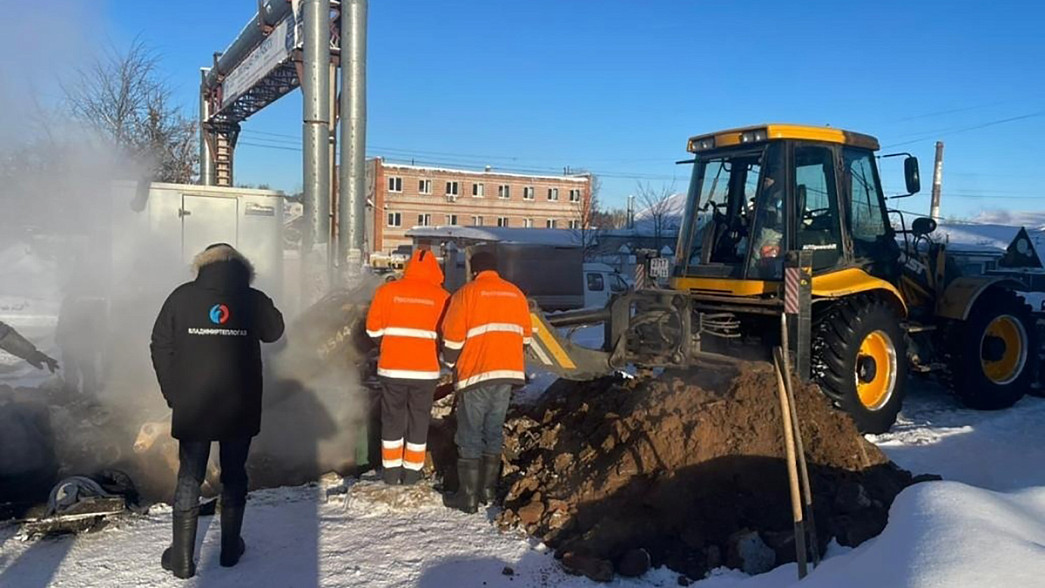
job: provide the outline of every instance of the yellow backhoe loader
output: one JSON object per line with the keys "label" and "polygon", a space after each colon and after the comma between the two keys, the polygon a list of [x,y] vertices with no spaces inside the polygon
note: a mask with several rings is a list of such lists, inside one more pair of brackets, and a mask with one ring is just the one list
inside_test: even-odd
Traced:
{"label": "yellow backhoe loader", "polygon": [[[889,210],[878,172],[879,148],[876,138],[832,128],[778,124],[768,124],[691,137],[688,144],[693,170],[668,288],[641,289],[616,296],[604,309],[545,314],[534,305],[533,318],[537,333],[528,355],[531,363],[569,379],[591,379],[628,366],[690,367],[717,358],[769,358],[770,349],[780,344],[781,315],[785,314],[799,376],[817,381],[824,393],[866,432],[883,432],[892,426],[903,402],[909,372],[937,372],[965,405],[982,410],[1009,407],[1029,390],[1037,373],[1038,336],[1031,310],[1017,294],[1022,285],[1001,276],[963,275],[944,244],[933,239],[936,223],[930,218],[905,219],[901,212]],[[603,324],[605,333],[602,349],[584,349],[558,334],[558,328]],[[918,160],[907,154],[903,155],[907,195],[920,191]]]}

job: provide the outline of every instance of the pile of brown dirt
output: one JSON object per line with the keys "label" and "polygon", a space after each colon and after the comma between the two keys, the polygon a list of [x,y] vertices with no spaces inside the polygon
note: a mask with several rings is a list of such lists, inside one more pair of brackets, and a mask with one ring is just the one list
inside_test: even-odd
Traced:
{"label": "pile of brown dirt", "polygon": [[[505,470],[499,491],[505,507],[498,520],[503,527],[520,527],[554,547],[568,570],[606,581],[615,573],[638,575],[650,566],[665,565],[694,579],[723,564],[756,573],[795,559],[791,509],[775,373],[767,364],[749,364],[736,373],[666,374],[654,381],[604,379],[586,383],[558,382],[537,406],[517,408],[507,423]],[[821,549],[834,537],[841,545],[854,546],[882,532],[893,498],[913,480],[860,435],[848,416],[832,407],[815,386],[795,385],[814,498],[814,510]]]}

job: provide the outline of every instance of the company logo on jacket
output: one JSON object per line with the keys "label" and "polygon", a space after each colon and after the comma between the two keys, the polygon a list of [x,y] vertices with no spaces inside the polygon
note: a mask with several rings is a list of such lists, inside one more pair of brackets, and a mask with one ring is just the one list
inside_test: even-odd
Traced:
{"label": "company logo on jacket", "polygon": [[[192,335],[217,336],[247,336],[247,330],[241,329],[205,328],[190,327],[187,332]],[[222,325],[228,322],[231,314],[227,305],[223,304],[217,304],[209,309],[209,320],[216,325]]]}
{"label": "company logo on jacket", "polygon": [[217,324],[225,324],[228,320],[230,316],[229,308],[224,304],[216,304],[209,310],[209,316],[212,323]]}

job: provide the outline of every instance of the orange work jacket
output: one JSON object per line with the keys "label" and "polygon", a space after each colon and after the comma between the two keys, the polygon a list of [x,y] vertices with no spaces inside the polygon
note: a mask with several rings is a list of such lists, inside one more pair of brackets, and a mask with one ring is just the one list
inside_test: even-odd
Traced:
{"label": "orange work jacket", "polygon": [[449,294],[442,288],[443,274],[431,251],[419,250],[414,252],[406,266],[403,278],[383,285],[377,289],[367,315],[366,329],[369,336],[380,344],[380,352],[377,374],[384,378],[400,380],[437,380],[440,376],[437,346],[438,338],[437,331]]}
{"label": "orange work jacket", "polygon": [[514,285],[500,277],[496,271],[488,270],[479,273],[474,280],[461,288],[452,296],[441,328],[444,345],[444,360],[456,370],[456,390],[464,390],[481,384],[500,383],[519,385],[525,384],[524,359],[524,346],[531,342],[532,324],[527,301],[523,293]]}

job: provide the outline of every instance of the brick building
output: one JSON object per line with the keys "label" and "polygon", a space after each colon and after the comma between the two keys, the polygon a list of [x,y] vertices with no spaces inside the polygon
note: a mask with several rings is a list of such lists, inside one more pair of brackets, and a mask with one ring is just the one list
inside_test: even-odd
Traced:
{"label": "brick building", "polygon": [[492,171],[476,171],[389,163],[380,158],[367,160],[367,190],[372,218],[367,219],[371,229],[370,252],[388,253],[399,245],[411,243],[404,233],[414,226],[495,226],[546,228],[581,228],[590,206],[591,176],[587,175],[540,176]]}

